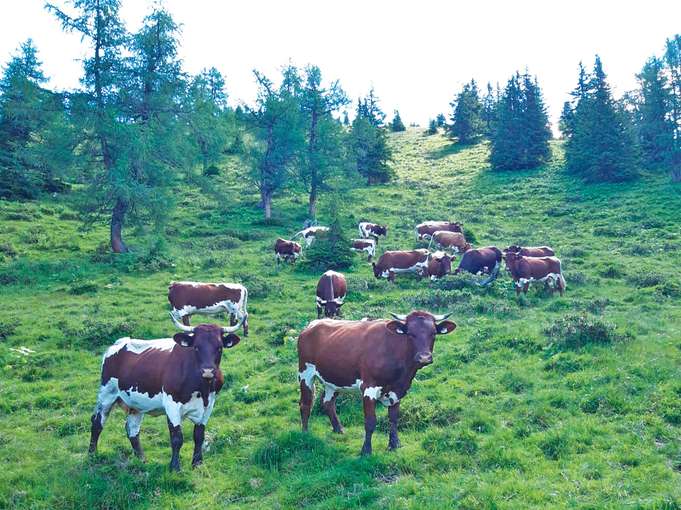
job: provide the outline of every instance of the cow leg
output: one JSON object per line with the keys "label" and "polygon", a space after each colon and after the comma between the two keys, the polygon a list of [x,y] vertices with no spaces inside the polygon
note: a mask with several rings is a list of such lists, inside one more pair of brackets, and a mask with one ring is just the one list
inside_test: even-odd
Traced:
{"label": "cow leg", "polygon": [[300,409],[302,430],[307,433],[308,427],[308,422],[311,411],[314,398],[314,385],[312,388],[308,387],[306,381],[302,380],[300,383],[300,387],[301,395],[299,405]]}
{"label": "cow leg", "polygon": [[527,294],[529,287],[529,282],[528,282],[524,284],[523,289],[523,293],[526,294]]}
{"label": "cow leg", "polygon": [[519,297],[521,289],[521,287],[517,282],[515,285],[516,296]]}
{"label": "cow leg", "polygon": [[190,319],[188,315],[184,315],[181,320],[184,325],[186,326],[190,326]]}
{"label": "cow leg", "polygon": [[317,318],[320,319],[321,319],[322,313],[322,309],[318,304],[317,307]]}
{"label": "cow leg", "polygon": [[139,436],[141,425],[144,414],[137,411],[131,410],[126,419],[126,432],[134,452],[138,458],[144,461],[146,459],[142,449]]}
{"label": "cow leg", "polygon": [[106,420],[113,406],[116,402],[118,398],[118,385],[110,380],[107,384],[101,387],[99,392],[95,409],[91,417],[91,439],[88,452],[93,454],[97,449],[98,440]]}
{"label": "cow leg", "polygon": [[373,398],[365,396],[363,399],[363,403],[365,427],[365,440],[361,451],[361,455],[370,455],[372,452],[371,438],[376,426],[376,413],[375,415],[376,400]]}
{"label": "cow leg", "polygon": [[229,318],[230,326],[234,326],[237,322],[236,319],[235,314],[230,313],[229,316]]}
{"label": "cow leg", "polygon": [[389,407],[388,410],[390,426],[388,449],[393,450],[401,447],[398,435],[398,424],[400,404],[399,401]]}
{"label": "cow leg", "polygon": [[336,399],[338,394],[332,387],[326,387],[322,399],[322,406],[329,418],[334,433],[342,434],[344,431],[337,415],[336,408]]}
{"label": "cow leg", "polygon": [[192,467],[196,467],[202,463],[203,459],[203,451],[202,449],[204,441],[205,435],[205,425],[201,424],[195,424],[193,434],[194,445],[194,449],[192,461]]}
{"label": "cow leg", "polygon": [[388,281],[394,283],[395,279],[395,274],[393,271],[389,271],[388,274]]}
{"label": "cow leg", "polygon": [[169,417],[167,421],[170,435],[170,439],[172,451],[172,455],[170,465],[169,467],[171,471],[180,471],[180,450],[183,444],[183,435],[181,425],[181,423],[177,425],[173,425]]}

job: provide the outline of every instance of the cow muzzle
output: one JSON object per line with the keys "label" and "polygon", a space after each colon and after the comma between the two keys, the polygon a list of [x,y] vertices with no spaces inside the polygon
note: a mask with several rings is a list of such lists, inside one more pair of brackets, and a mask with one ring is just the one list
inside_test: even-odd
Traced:
{"label": "cow muzzle", "polygon": [[212,368],[202,368],[201,371],[201,376],[205,379],[213,379],[215,376],[215,370]]}
{"label": "cow muzzle", "polygon": [[417,353],[415,357],[415,362],[421,366],[425,366],[431,364],[433,361],[432,353],[428,352],[429,353]]}

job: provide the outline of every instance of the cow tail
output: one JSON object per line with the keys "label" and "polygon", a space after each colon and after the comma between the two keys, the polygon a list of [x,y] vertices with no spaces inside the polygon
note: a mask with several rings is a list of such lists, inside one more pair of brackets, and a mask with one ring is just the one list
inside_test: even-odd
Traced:
{"label": "cow tail", "polygon": [[432,244],[433,240],[433,236],[431,236],[427,249],[428,250],[430,250],[430,248]]}
{"label": "cow tail", "polygon": [[559,261],[559,276],[558,274],[559,280],[559,285],[561,286],[563,291],[565,291],[566,287],[566,281],[562,273],[562,264],[560,260]]}
{"label": "cow tail", "polygon": [[488,278],[478,284],[481,286],[486,286],[496,280],[499,274],[501,265],[500,261],[497,260],[494,267],[491,272]]}

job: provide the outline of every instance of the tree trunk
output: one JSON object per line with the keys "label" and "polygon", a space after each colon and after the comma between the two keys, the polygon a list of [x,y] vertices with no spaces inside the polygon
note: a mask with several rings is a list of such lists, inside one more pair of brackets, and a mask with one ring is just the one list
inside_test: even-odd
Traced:
{"label": "tree trunk", "polygon": [[118,198],[112,211],[111,222],[111,248],[114,253],[126,253],[130,251],[122,238],[122,229],[124,220],[128,207],[128,202],[121,198]]}
{"label": "tree trunk", "polygon": [[310,193],[309,198],[309,209],[308,214],[311,219],[316,219],[317,207],[317,203],[318,193],[317,186],[313,183]]}
{"label": "tree trunk", "polygon": [[272,197],[271,193],[267,192],[264,192],[262,197],[264,209],[264,218],[267,220],[271,219],[272,211]]}

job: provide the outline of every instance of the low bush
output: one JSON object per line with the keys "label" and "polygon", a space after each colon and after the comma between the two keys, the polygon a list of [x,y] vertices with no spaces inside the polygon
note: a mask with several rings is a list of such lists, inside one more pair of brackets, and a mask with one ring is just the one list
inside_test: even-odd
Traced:
{"label": "low bush", "polygon": [[564,316],[543,331],[550,341],[553,348],[558,350],[571,349],[578,349],[590,344],[610,344],[625,339],[627,335],[618,334],[614,325],[592,316],[585,314],[574,314]]}
{"label": "low bush", "polygon": [[59,343],[61,347],[69,347],[100,350],[104,346],[108,346],[118,339],[130,335],[135,327],[135,323],[126,320],[114,319],[92,318],[87,318],[81,323],[74,327],[69,325],[63,321],[57,324],[58,329],[62,330],[63,336]]}
{"label": "low bush", "polygon": [[99,287],[95,282],[91,281],[76,281],[69,285],[67,291],[71,294],[76,295],[80,295],[96,293]]}
{"label": "low bush", "polygon": [[13,245],[9,242],[3,242],[5,243],[0,243],[0,254],[1,254],[9,258],[13,258],[17,256],[17,252]]}
{"label": "low bush", "polygon": [[235,279],[246,287],[250,298],[262,299],[271,296],[276,297],[281,296],[283,289],[282,283],[253,273],[240,272],[233,275]]}
{"label": "low bush", "polygon": [[662,284],[667,280],[668,276],[659,273],[651,272],[646,272],[638,274],[631,275],[626,279],[630,284],[638,288],[642,288],[653,287]]}

